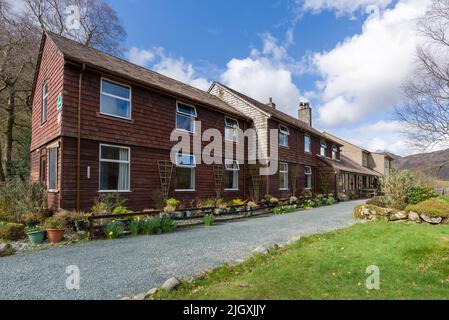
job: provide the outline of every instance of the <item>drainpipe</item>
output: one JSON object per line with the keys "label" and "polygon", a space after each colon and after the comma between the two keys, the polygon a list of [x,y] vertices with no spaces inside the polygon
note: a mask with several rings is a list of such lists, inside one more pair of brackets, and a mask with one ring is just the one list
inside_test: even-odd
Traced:
{"label": "drainpipe", "polygon": [[78,213],[80,210],[80,186],[81,164],[81,135],[81,107],[82,89],[82,85],[83,75],[86,67],[84,63],[79,76],[78,93],[78,99],[77,122],[77,162],[76,167],[77,165],[76,180],[76,209]]}

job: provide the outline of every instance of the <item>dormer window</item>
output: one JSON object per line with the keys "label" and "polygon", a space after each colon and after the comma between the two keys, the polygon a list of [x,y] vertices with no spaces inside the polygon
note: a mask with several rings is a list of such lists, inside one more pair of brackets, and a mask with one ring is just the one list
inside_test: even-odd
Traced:
{"label": "dormer window", "polygon": [[364,167],[368,167],[368,153],[364,152],[363,153],[363,165]]}
{"label": "dormer window", "polygon": [[332,149],[332,159],[336,160],[337,158],[338,151],[338,147],[337,146],[333,146]]}
{"label": "dormer window", "polygon": [[288,127],[284,126],[285,125],[280,125],[279,128],[279,145],[284,147],[288,147],[288,138],[290,134],[289,131]]}
{"label": "dormer window", "polygon": [[234,141],[235,143],[238,139],[238,133],[239,125],[237,120],[231,118],[225,117],[225,139],[229,141]]}
{"label": "dormer window", "polygon": [[176,125],[176,129],[193,133],[195,132],[195,120],[197,116],[196,108],[193,106],[188,105],[178,102],[177,103]]}
{"label": "dormer window", "polygon": [[327,144],[326,143],[324,140],[322,140],[320,146],[320,154],[321,156],[326,157]]}

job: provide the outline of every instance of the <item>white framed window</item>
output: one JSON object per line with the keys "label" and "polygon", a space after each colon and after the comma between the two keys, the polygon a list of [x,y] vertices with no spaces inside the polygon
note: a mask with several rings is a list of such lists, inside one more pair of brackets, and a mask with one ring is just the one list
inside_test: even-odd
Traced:
{"label": "white framed window", "polygon": [[237,160],[225,160],[224,182],[224,186],[225,190],[238,190],[239,188],[238,179],[238,175],[240,168],[239,169],[239,164]]}
{"label": "white framed window", "polygon": [[305,189],[312,189],[312,168],[309,166],[305,166]]}
{"label": "white framed window", "polygon": [[320,145],[320,154],[321,156],[326,157],[327,145],[325,141],[323,140],[321,140]]}
{"label": "white framed window", "polygon": [[289,131],[288,127],[287,127],[283,125],[279,125],[279,145],[281,146],[288,147],[288,138],[290,134]]}
{"label": "white framed window", "polygon": [[57,147],[53,147],[48,149],[48,178],[47,185],[48,191],[53,192],[57,191],[58,187],[57,179],[58,173],[58,149]]}
{"label": "white framed window", "polygon": [[46,122],[48,119],[48,102],[49,88],[48,81],[46,81],[43,83],[42,90],[42,99],[41,118],[41,122],[42,124]]}
{"label": "white framed window", "polygon": [[227,117],[225,117],[225,140],[237,142],[238,138],[238,133],[239,125],[237,120]]}
{"label": "white framed window", "polygon": [[304,136],[304,151],[310,153],[311,151],[311,139],[310,135],[306,134]]}
{"label": "white framed window", "polygon": [[288,184],[288,163],[279,162],[279,180],[280,190],[287,190],[289,189]]}
{"label": "white framed window", "polygon": [[126,119],[131,119],[131,87],[127,85],[122,84],[109,80],[105,79],[101,79],[100,111],[100,113],[110,116]]}
{"label": "white framed window", "polygon": [[176,129],[193,133],[195,132],[195,120],[197,116],[197,112],[195,107],[190,105],[185,104],[180,102],[177,102],[176,125]]}
{"label": "white framed window", "polygon": [[195,176],[196,160],[194,155],[178,153],[176,157],[176,191],[195,191]]}
{"label": "white framed window", "polygon": [[100,144],[100,149],[99,153],[100,165],[99,176],[100,192],[130,192],[130,148],[126,147],[104,144]]}
{"label": "white framed window", "polygon": [[337,159],[338,149],[338,147],[334,145],[332,148],[332,159]]}

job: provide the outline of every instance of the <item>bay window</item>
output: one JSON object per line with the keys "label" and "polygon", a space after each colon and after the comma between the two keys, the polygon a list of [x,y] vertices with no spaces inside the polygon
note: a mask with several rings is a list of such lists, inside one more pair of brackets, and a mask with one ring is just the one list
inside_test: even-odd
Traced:
{"label": "bay window", "polygon": [[285,125],[280,125],[279,128],[279,145],[281,146],[288,147],[288,143],[289,131],[288,127],[284,126]]}
{"label": "bay window", "polygon": [[131,89],[129,86],[117,83],[106,79],[102,79],[101,82],[100,110],[100,113],[111,116],[120,118],[131,119]]}
{"label": "bay window", "polygon": [[227,160],[225,161],[224,182],[224,186],[225,190],[237,190],[239,189],[238,178],[239,168],[240,170],[238,161],[234,160]]}
{"label": "bay window", "polygon": [[288,163],[281,163],[283,162],[279,163],[279,178],[280,190],[287,190],[289,189],[288,184]]}
{"label": "bay window", "polygon": [[128,147],[124,147],[100,144],[100,192],[128,192],[130,183],[130,150]]}
{"label": "bay window", "polygon": [[176,126],[176,129],[193,133],[195,132],[195,120],[197,116],[196,108],[194,106],[190,106],[179,102],[177,102]]}
{"label": "bay window", "polygon": [[176,191],[193,191],[195,188],[195,173],[196,161],[194,155],[184,154],[179,153],[176,157]]}

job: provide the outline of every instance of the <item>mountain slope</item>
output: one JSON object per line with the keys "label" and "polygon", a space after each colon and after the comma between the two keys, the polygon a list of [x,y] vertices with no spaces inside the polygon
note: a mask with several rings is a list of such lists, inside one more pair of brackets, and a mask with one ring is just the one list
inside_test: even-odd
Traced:
{"label": "mountain slope", "polygon": [[446,150],[417,154],[404,157],[394,155],[390,155],[395,159],[394,162],[395,166],[401,169],[407,169],[413,171],[420,171],[432,176],[439,178],[441,180],[449,180],[449,149]]}

